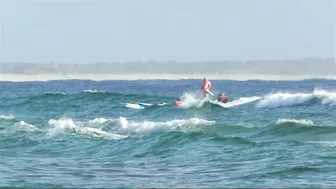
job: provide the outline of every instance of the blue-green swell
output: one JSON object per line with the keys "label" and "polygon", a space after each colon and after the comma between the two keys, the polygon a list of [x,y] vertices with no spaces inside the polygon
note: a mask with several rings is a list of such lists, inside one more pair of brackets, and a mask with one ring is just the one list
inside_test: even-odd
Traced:
{"label": "blue-green swell", "polygon": [[[216,80],[212,81],[213,93],[228,92],[231,101],[243,97],[259,96],[261,100],[226,109],[208,102],[200,106],[179,107],[172,103],[186,92],[190,94],[199,92],[202,80],[105,81],[69,80],[66,81],[30,82],[0,82],[0,187],[44,188],[48,187],[97,188],[128,187],[133,188],[156,187],[192,187],[196,188],[219,187],[336,187],[336,82],[332,80],[278,81],[262,81],[256,80],[246,81]],[[125,107],[125,103],[139,103],[168,103],[164,106],[154,106],[141,110],[129,109]]]}

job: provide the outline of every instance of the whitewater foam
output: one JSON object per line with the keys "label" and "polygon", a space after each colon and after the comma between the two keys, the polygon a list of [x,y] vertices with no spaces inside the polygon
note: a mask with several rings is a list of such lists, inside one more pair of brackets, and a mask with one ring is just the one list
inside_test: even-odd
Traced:
{"label": "whitewater foam", "polygon": [[[94,137],[102,137],[116,139],[121,139],[126,137],[130,134],[147,132],[151,132],[159,130],[171,130],[179,128],[184,128],[188,131],[196,128],[195,126],[211,125],[215,124],[215,121],[207,121],[209,120],[199,118],[181,119],[172,120],[160,122],[148,121],[134,121],[128,120],[124,117],[120,117],[116,119],[97,118],[84,122],[75,122],[70,118],[63,118],[56,120],[52,119],[47,122],[54,127],[48,131],[49,136],[54,136],[61,133],[74,133],[80,135],[84,135]],[[109,123],[104,126],[110,127],[106,129],[112,129],[113,133],[105,131],[100,128],[101,124],[106,124],[104,123]]]}
{"label": "whitewater foam", "polygon": [[336,105],[336,92],[331,92],[326,90],[320,89],[313,89],[315,90],[311,93],[282,93],[280,92],[271,94],[264,97],[257,105],[257,107],[262,108],[268,108],[287,107],[294,106],[304,104],[314,99],[320,99],[322,104],[327,104],[331,106],[332,106]]}
{"label": "whitewater foam", "polygon": [[67,93],[61,92],[44,92],[44,94],[57,95],[64,95]]}
{"label": "whitewater foam", "polygon": [[202,107],[205,102],[210,101],[207,99],[199,99],[199,97],[200,93],[194,92],[190,93],[185,93],[180,97],[180,101],[183,103],[180,106],[180,107],[185,108],[195,107],[199,108]]}
{"label": "whitewater foam", "polygon": [[311,126],[315,125],[314,124],[312,120],[302,119],[298,120],[296,119],[278,119],[276,123],[277,125],[287,123],[293,123],[301,125]]}
{"label": "whitewater foam", "polygon": [[[62,118],[58,120],[56,120],[52,119],[47,122],[54,127],[53,129],[49,130],[49,135],[52,136],[62,133],[68,132],[72,133],[94,137],[102,137],[112,139],[121,139],[126,137],[128,136],[117,135],[119,134],[109,133],[104,131],[98,128],[86,127],[81,126],[77,126],[72,119],[68,118]],[[103,119],[96,119],[101,121]],[[91,121],[93,121],[97,123],[97,121],[93,120]]]}
{"label": "whitewater foam", "polygon": [[129,121],[125,118],[120,116],[119,120],[120,120],[121,127],[127,131],[133,132],[137,132],[152,131],[158,129],[175,129],[181,127],[186,127],[191,128],[196,126],[207,125],[211,125],[215,124],[215,121],[209,121],[205,119],[197,118],[183,119],[179,119],[162,122],[144,121],[137,122],[135,121]]}
{"label": "whitewater foam", "polygon": [[21,122],[17,122],[15,125],[26,131],[32,131],[30,132],[37,131],[43,131],[41,130],[37,127],[31,124],[29,124],[23,121],[19,121]]}
{"label": "whitewater foam", "polygon": [[104,123],[110,121],[108,119],[102,118],[94,118],[93,120],[89,120],[88,123],[91,125],[96,125]]}
{"label": "whitewater foam", "polygon": [[332,106],[336,105],[336,92],[331,92],[321,89],[315,89],[313,94],[319,98],[322,99],[322,104],[330,104],[328,105]]}
{"label": "whitewater foam", "polygon": [[257,105],[257,107],[262,108],[274,108],[281,107],[294,106],[298,105],[303,104],[315,98],[315,95],[311,94],[303,93],[275,93],[264,97]]}
{"label": "whitewater foam", "polygon": [[0,120],[11,120],[15,118],[13,115],[2,115],[1,113],[0,118]]}
{"label": "whitewater foam", "polygon": [[87,93],[104,93],[104,91],[91,90],[89,89],[90,90],[85,90],[82,92]]}

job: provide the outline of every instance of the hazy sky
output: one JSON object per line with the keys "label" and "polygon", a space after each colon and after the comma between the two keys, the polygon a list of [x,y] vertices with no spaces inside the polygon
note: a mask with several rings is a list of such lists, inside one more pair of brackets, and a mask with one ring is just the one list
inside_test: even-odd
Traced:
{"label": "hazy sky", "polygon": [[0,19],[2,23],[0,43],[0,61],[49,62],[68,62],[85,63],[103,61],[163,60],[193,61],[214,60],[286,59],[312,57],[334,57],[336,40],[335,36],[336,4],[334,0],[0,0]]}

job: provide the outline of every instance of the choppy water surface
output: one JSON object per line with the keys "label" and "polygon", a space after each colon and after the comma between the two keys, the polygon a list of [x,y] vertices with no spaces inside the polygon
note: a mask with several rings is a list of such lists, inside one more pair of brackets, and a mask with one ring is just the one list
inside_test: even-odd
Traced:
{"label": "choppy water surface", "polygon": [[[167,81],[163,80],[149,81],[100,81],[69,80],[67,81],[29,82],[14,83],[10,82],[0,82],[0,186],[9,187],[156,187],[336,187],[336,82],[331,80],[284,81],[212,81],[214,93],[227,92],[232,100],[259,98],[259,100],[239,106],[224,108],[213,103],[200,101],[197,97],[202,81],[194,80]],[[142,110],[125,108],[125,103],[141,103],[140,102],[155,104]],[[173,101],[177,98],[183,98],[185,106],[176,106]]]}

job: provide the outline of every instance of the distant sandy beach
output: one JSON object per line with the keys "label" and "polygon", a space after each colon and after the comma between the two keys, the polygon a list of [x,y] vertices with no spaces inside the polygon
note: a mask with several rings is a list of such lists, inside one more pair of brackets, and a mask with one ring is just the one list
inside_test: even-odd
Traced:
{"label": "distant sandy beach", "polygon": [[204,76],[212,80],[237,80],[241,81],[248,80],[301,80],[314,78],[327,79],[336,79],[336,75],[329,75],[325,76],[317,75],[273,75],[251,74],[241,74],[243,75],[235,74],[63,74],[36,74],[32,75],[26,74],[0,74],[0,81],[11,81],[15,82],[32,81],[64,80],[75,79],[100,81],[105,80],[154,80],[158,79],[167,80],[193,79],[202,79]]}

